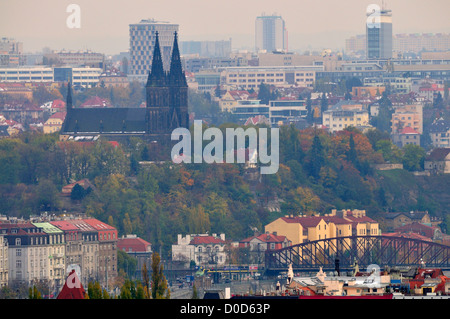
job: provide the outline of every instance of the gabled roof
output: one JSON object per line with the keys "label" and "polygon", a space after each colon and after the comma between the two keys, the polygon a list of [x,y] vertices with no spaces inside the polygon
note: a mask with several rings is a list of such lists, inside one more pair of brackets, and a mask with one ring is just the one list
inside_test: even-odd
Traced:
{"label": "gabled roof", "polygon": [[427,161],[444,161],[446,158],[450,153],[450,148],[436,148],[432,150],[432,151],[426,158]]}
{"label": "gabled roof", "polygon": [[108,133],[112,134],[117,133],[145,133],[146,129],[146,108],[73,108],[67,115],[63,126],[61,130],[61,134],[68,133],[87,133],[91,134],[102,133]]}
{"label": "gabled roof", "polygon": [[387,219],[394,219],[401,215],[402,215],[414,220],[420,220],[429,212],[425,211],[412,211],[408,212],[389,212],[383,213],[384,218]]}
{"label": "gabled roof", "polygon": [[430,133],[436,133],[447,132],[449,129],[450,131],[450,121],[447,121],[442,118],[441,118],[437,120],[430,125],[429,130]]}
{"label": "gabled roof", "polygon": [[281,243],[285,241],[286,240],[286,236],[274,235],[276,234],[270,233],[267,233],[256,236],[257,235],[241,240],[241,242],[249,242],[255,239],[257,239],[263,242],[270,243]]}

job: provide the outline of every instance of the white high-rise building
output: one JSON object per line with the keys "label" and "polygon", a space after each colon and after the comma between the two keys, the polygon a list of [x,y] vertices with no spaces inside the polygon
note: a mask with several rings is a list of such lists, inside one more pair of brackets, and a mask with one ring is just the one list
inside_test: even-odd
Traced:
{"label": "white high-rise building", "polygon": [[367,13],[366,30],[366,46],[367,44],[366,54],[368,59],[388,59],[392,58],[393,44],[393,40],[392,17],[391,10],[380,8],[376,5],[373,5],[373,11]]}
{"label": "white high-rise building", "polygon": [[281,16],[273,15],[269,16],[263,15],[256,18],[255,29],[255,48],[257,52],[262,50],[266,50],[268,52],[279,51],[283,51],[287,50],[287,33],[284,21]]}
{"label": "white high-rise building", "polygon": [[130,38],[130,58],[129,75],[130,79],[134,79],[142,82],[146,81],[151,66],[154,48],[154,44],[156,36],[156,32],[158,32],[160,48],[163,61],[164,69],[168,70],[170,66],[170,62],[173,42],[174,38],[174,31],[178,32],[179,25],[166,22],[157,21],[153,19],[145,19],[136,24],[129,24]]}

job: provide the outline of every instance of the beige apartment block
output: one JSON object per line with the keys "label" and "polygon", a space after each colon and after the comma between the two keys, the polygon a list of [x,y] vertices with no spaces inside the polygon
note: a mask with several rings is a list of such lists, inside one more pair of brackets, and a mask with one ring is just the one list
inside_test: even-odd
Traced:
{"label": "beige apartment block", "polygon": [[424,133],[423,132],[423,123],[422,108],[423,108],[422,104],[415,104],[411,105],[407,105],[401,106],[396,108],[392,116],[391,127],[391,134],[397,134],[402,131],[403,128],[409,127],[415,130],[420,134]]}

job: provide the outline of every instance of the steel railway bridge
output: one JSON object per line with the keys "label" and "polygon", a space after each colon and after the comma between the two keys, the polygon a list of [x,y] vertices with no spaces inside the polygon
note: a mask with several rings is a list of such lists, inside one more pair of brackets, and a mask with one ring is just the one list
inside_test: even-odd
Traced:
{"label": "steel railway bridge", "polygon": [[317,271],[321,266],[323,270],[335,270],[338,265],[339,270],[350,269],[357,263],[360,270],[365,270],[367,266],[375,264],[382,268],[387,266],[392,267],[421,266],[423,261],[428,268],[441,268],[445,270],[450,270],[450,246],[440,244],[432,242],[401,237],[381,236],[350,236],[324,239],[300,244],[277,250],[266,251],[265,260],[266,271],[273,272],[286,271],[291,263],[294,271]]}

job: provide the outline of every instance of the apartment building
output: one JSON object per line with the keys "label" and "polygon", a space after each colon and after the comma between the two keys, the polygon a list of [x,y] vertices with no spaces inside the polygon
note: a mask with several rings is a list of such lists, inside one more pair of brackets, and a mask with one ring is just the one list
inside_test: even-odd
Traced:
{"label": "apartment building", "polygon": [[107,286],[116,277],[118,273],[117,266],[117,251],[118,233],[117,229],[111,226],[96,219],[90,218],[82,220],[98,232],[98,265],[97,263],[99,274],[98,272],[99,281],[103,283]]}
{"label": "apartment building", "polygon": [[429,133],[433,147],[438,148],[450,148],[450,121],[446,121],[442,117],[431,124],[429,129]]}
{"label": "apartment building", "polygon": [[291,241],[293,245],[305,243],[305,242],[339,237],[356,236],[380,235],[379,224],[374,220],[366,216],[365,210],[332,210],[331,214],[327,214],[322,216],[294,216],[292,215],[281,217],[270,223],[265,226],[265,231],[271,233],[275,232],[279,235],[285,236]]}
{"label": "apartment building", "polygon": [[295,66],[283,67],[238,67],[224,68],[221,73],[221,84],[225,86],[228,89],[242,89],[244,90],[257,89],[261,83],[278,86],[288,86],[297,85],[303,87],[313,87],[315,80],[316,72],[322,70],[323,66]]}
{"label": "apartment building", "polygon": [[[99,236],[98,232],[94,227],[87,223],[82,219],[73,219],[68,221],[79,229],[79,233],[78,233],[81,237],[82,245],[80,253],[81,254],[80,258],[81,262],[80,266],[81,274],[82,275],[80,279],[86,287],[89,281],[100,281],[99,270],[98,264],[100,256],[99,255]],[[112,259],[112,255],[110,258]]]}
{"label": "apartment building", "polygon": [[369,126],[369,114],[368,110],[364,108],[362,104],[360,104],[350,101],[341,101],[322,113],[322,121],[323,125],[327,127],[330,132],[334,132],[343,130],[348,127],[353,126],[351,127],[361,128]]}
{"label": "apartment building", "polygon": [[64,285],[65,276],[66,274],[65,259],[65,242],[64,235],[62,230],[47,222],[43,222],[37,223],[32,222],[32,226],[33,225],[44,232],[47,236],[48,241],[47,244],[48,267],[47,268],[48,273],[44,274],[57,290]]}
{"label": "apartment building", "polygon": [[36,226],[29,222],[21,222],[19,223],[0,223],[0,228],[3,229],[4,236],[8,243],[8,264],[9,268],[8,277],[8,284],[23,283],[29,285],[34,281],[43,281],[48,283],[50,289],[58,289],[63,283],[62,281],[65,275],[64,262],[64,238],[61,233],[46,224],[39,224]]}
{"label": "apartment building", "polygon": [[391,126],[391,135],[398,134],[405,128],[409,127],[421,134],[423,133],[423,123],[422,108],[423,108],[422,104],[414,104],[412,105],[406,105],[397,107],[392,115]]}

